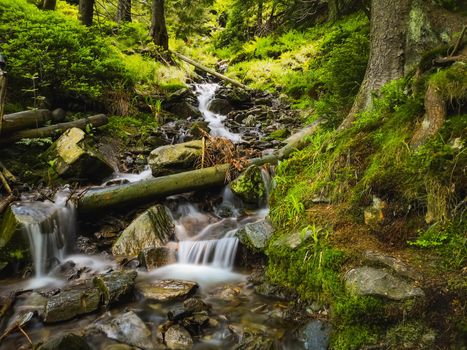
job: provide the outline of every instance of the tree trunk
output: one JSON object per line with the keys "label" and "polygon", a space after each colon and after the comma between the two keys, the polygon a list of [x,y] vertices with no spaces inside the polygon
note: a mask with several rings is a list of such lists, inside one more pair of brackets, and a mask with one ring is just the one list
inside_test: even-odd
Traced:
{"label": "tree trunk", "polygon": [[28,128],[37,128],[42,125],[48,121],[58,122],[64,119],[65,115],[65,111],[58,109],[52,112],[46,109],[39,109],[37,110],[24,111],[11,114],[3,115],[2,134],[6,134],[15,131],[22,130]]}
{"label": "tree trunk", "polygon": [[131,15],[131,0],[119,0],[118,5],[117,15],[117,19],[116,19],[118,23],[129,22],[133,21],[132,20]]}
{"label": "tree trunk", "polygon": [[[114,208],[120,208],[128,206],[130,204],[141,204],[171,195],[221,186],[225,185],[226,181],[226,176],[230,169],[230,164],[224,164],[211,167],[156,178],[152,179],[118,186],[93,189],[86,191],[79,196],[78,201],[78,209],[81,214],[89,214]],[[292,152],[296,150],[304,147],[308,144],[307,137],[313,134],[318,128],[322,121],[317,121],[308,127],[293,135],[286,140],[287,144],[283,147],[270,154],[263,157],[251,159],[249,163],[257,165],[270,164],[275,164],[280,160],[289,157]]]}
{"label": "tree trunk", "polygon": [[85,118],[70,122],[57,124],[41,128],[35,129],[25,130],[10,134],[0,138],[0,145],[12,143],[18,141],[22,139],[33,138],[42,138],[52,136],[58,133],[61,133],[69,129],[74,127],[78,128],[83,129],[89,124],[95,127],[105,125],[108,121],[107,117],[103,114],[99,114],[88,118]]}
{"label": "tree trunk", "polygon": [[57,0],[44,0],[44,2],[42,8],[44,10],[55,10],[56,6],[56,4]]}
{"label": "tree trunk", "polygon": [[349,114],[338,128],[343,129],[350,127],[358,114],[364,110],[372,107],[372,94],[376,92],[385,84],[391,81],[402,77],[417,65],[424,52],[444,43],[446,34],[451,36],[456,32],[461,31],[465,20],[460,14],[452,13],[421,0],[372,0],[371,5],[370,57],[364,79]]}
{"label": "tree trunk", "polygon": [[6,95],[6,87],[7,81],[6,74],[0,67],[0,135],[2,134],[3,128],[3,118],[4,110]]}
{"label": "tree trunk", "polygon": [[260,36],[262,35],[263,31],[263,0],[259,0],[258,3],[257,22],[256,34]]}
{"label": "tree trunk", "polygon": [[86,26],[91,26],[93,22],[94,6],[94,0],[79,0],[79,18],[82,24]]}
{"label": "tree trunk", "polygon": [[168,35],[165,18],[164,0],[153,0],[152,9],[152,14],[151,35],[153,40],[156,45],[161,47],[167,51],[169,46],[168,45]]}

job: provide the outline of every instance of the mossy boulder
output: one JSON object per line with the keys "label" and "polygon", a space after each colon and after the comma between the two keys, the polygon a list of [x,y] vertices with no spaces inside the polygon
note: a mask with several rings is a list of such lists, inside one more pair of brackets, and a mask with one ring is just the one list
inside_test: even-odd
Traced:
{"label": "mossy boulder", "polygon": [[202,154],[203,143],[201,139],[178,144],[159,147],[151,152],[148,158],[148,162],[154,176],[160,176],[182,172],[187,170],[194,169],[196,162],[201,158]]}
{"label": "mossy boulder", "polygon": [[239,197],[244,203],[251,205],[257,205],[266,199],[266,188],[262,177],[261,170],[258,166],[252,165],[243,172],[238,178],[231,182],[229,186],[233,193]]}
{"label": "mossy boulder", "polygon": [[145,249],[153,247],[162,247],[174,236],[174,225],[168,209],[164,206],[160,205],[155,205],[147,210],[136,218],[122,233],[118,239],[114,244],[112,248],[112,252],[114,256],[136,257]]}
{"label": "mossy boulder", "polygon": [[43,156],[48,162],[56,174],[63,178],[76,181],[97,183],[112,174],[114,170],[110,163],[94,146],[91,139],[87,136],[83,130],[76,128],[71,128],[64,133],[46,152]]}
{"label": "mossy boulder", "polygon": [[133,290],[135,284],[135,280],[137,276],[136,271],[116,271],[110,273],[96,276],[93,280],[94,285],[99,288],[102,294],[105,305],[116,302],[125,297],[129,295]]}
{"label": "mossy boulder", "polygon": [[0,228],[0,267],[5,268],[9,263],[13,262],[24,261],[30,257],[29,250],[29,244],[25,234],[22,232],[22,223],[20,219],[16,214],[14,209],[15,207],[13,203],[5,213]]}

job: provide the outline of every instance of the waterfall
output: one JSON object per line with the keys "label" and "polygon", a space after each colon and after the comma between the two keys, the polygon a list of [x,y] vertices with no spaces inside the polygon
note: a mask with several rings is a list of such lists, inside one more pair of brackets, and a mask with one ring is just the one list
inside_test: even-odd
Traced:
{"label": "waterfall", "polygon": [[55,197],[54,203],[50,201],[40,202],[33,201],[29,202],[25,201],[16,203],[11,206],[17,220],[22,224],[22,230],[26,237],[29,243],[35,278],[41,278],[45,276],[50,263],[63,261],[66,252],[70,250],[75,240],[76,215],[74,206],[68,201],[69,194],[62,192]]}
{"label": "waterfall", "polygon": [[209,105],[215,96],[215,93],[219,86],[218,84],[207,83],[203,84],[195,84],[195,91],[196,91],[199,104],[199,109],[204,118],[208,123],[208,125],[211,131],[210,134],[217,137],[223,137],[228,139],[235,143],[242,141],[241,135],[237,133],[234,133],[227,129],[223,122],[226,118],[226,116],[214,113],[209,110]]}

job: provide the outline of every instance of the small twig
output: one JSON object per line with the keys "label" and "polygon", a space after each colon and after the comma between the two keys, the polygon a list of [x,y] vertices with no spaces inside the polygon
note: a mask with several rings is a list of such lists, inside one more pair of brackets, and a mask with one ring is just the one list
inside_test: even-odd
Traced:
{"label": "small twig", "polygon": [[456,53],[460,46],[462,42],[464,36],[467,29],[467,25],[464,25],[460,35],[452,51],[449,56],[450,57],[451,57]]}
{"label": "small twig", "polygon": [[20,331],[27,339],[30,344],[33,345],[33,344],[30,338],[26,332],[25,332],[21,326],[18,326],[18,328]]}

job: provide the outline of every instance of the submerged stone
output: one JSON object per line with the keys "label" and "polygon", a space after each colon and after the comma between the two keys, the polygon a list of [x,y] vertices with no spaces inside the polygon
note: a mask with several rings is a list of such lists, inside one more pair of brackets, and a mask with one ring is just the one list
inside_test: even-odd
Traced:
{"label": "submerged stone", "polygon": [[167,330],[164,337],[167,347],[172,350],[185,350],[191,349],[193,345],[193,341],[190,335],[186,329],[178,325],[174,325]]}
{"label": "submerged stone", "polygon": [[159,280],[154,282],[142,283],[137,286],[137,287],[145,299],[161,302],[165,302],[179,299],[183,299],[187,297],[193,293],[198,287],[197,283],[189,281],[175,280]]}
{"label": "submerged stone", "polygon": [[61,334],[57,336],[53,337],[42,344],[36,350],[91,350],[91,348],[84,338],[72,333],[67,334]]}
{"label": "submerged stone", "polygon": [[298,339],[303,342],[303,345],[306,350],[327,350],[329,346],[331,329],[330,325],[320,320],[313,320],[309,322],[298,331]]}
{"label": "submerged stone", "polygon": [[114,256],[118,256],[135,257],[139,255],[142,250],[154,247],[161,247],[167,243],[174,234],[174,224],[167,208],[161,205],[155,205],[147,210],[136,218],[122,233],[118,239],[114,244],[112,248],[112,252]]}
{"label": "submerged stone", "polygon": [[104,333],[108,338],[146,350],[151,350],[156,348],[155,344],[152,343],[151,338],[151,332],[146,325],[132,310],[109,320],[108,319],[100,321],[95,325],[95,328]]}
{"label": "submerged stone", "polygon": [[236,179],[229,184],[230,188],[234,194],[238,196],[244,203],[254,205],[258,205],[265,200],[266,194],[266,188],[262,176],[260,168],[256,165],[252,165]]}
{"label": "submerged stone", "polygon": [[349,291],[358,295],[365,295],[385,297],[386,298],[399,301],[416,297],[424,297],[425,295],[422,289],[416,287],[402,279],[389,273],[384,269],[363,266],[365,267],[361,267],[355,268],[346,273],[345,278],[345,285]]}
{"label": "submerged stone", "polygon": [[148,163],[151,168],[153,176],[159,176],[177,173],[192,169],[194,169],[196,162],[201,158],[202,154],[203,144],[202,140],[196,140],[174,145],[163,146],[155,149],[150,154],[148,158]]}
{"label": "submerged stone", "polygon": [[240,230],[236,234],[242,244],[243,244],[250,249],[257,251],[264,250],[268,244],[271,237],[274,232],[274,228],[271,222],[267,219],[263,219],[256,222],[246,224],[244,228]]}
{"label": "submerged stone", "polygon": [[76,128],[71,128],[64,133],[49,149],[45,154],[46,159],[56,173],[62,178],[77,180],[81,182],[99,182],[113,173],[114,169],[109,162],[92,144],[90,138],[88,138],[83,130]]}

